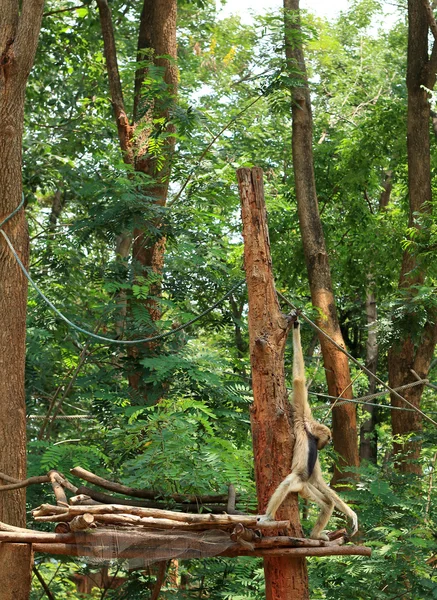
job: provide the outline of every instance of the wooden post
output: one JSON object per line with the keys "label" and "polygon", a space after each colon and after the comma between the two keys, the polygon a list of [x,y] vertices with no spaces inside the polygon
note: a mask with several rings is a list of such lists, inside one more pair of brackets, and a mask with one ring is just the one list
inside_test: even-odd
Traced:
{"label": "wooden post", "polygon": [[[263,171],[259,168],[242,168],[237,171],[242,212],[244,247],[244,260],[249,301],[249,336],[254,402],[251,409],[251,420],[259,513],[264,513],[270,497],[276,487],[290,472],[294,442],[290,406],[286,389],[284,367],[284,350],[290,323],[282,313],[278,302],[273,278],[263,185]],[[267,600],[308,600],[308,579],[305,558],[283,556],[264,558]],[[289,535],[302,538],[296,494],[291,494],[279,509],[278,518],[291,520]]]}
{"label": "wooden post", "polygon": [[31,576],[33,561],[32,544],[0,543],[0,600],[28,600],[31,589]]}

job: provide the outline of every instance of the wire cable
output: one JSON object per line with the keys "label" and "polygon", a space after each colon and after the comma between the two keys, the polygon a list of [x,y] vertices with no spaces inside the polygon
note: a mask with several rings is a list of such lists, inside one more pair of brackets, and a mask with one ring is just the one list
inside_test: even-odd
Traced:
{"label": "wire cable", "polygon": [[[232,294],[238,288],[246,281],[242,279],[236,284],[224,295],[206,310],[187,322],[169,331],[146,338],[131,340],[120,340],[101,336],[85,329],[77,325],[68,319],[49,299],[41,290],[31,276],[23,264],[9,238],[2,228],[0,231],[19,266],[31,285],[51,309],[68,325],[79,332],[106,344],[135,345],[161,340],[185,329],[211,312]],[[5,221],[12,217],[10,216],[0,224],[0,228]]]}
{"label": "wire cable", "polygon": [[[336,342],[310,319],[301,313],[302,318],[314,329],[324,336],[326,338],[339,350],[343,353],[362,370],[386,388],[392,394],[404,402],[417,412],[422,415],[422,417],[429,421],[434,425],[437,426],[437,422],[430,417],[419,408],[402,396],[392,388],[375,374],[363,365],[344,348]],[[278,296],[288,305],[295,310],[298,310],[296,306],[284,296],[281,292],[277,291]]]}

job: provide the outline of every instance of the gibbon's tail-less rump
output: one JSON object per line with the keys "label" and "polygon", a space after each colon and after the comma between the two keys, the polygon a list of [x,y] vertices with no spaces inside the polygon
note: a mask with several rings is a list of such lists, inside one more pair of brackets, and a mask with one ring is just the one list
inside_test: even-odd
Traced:
{"label": "gibbon's tail-less rump", "polygon": [[352,536],[358,531],[358,521],[356,513],[331,489],[323,479],[320,464],[318,458],[318,451],[325,447],[331,440],[331,433],[328,427],[314,420],[308,401],[303,354],[301,344],[299,322],[295,319],[293,331],[293,394],[292,398],[293,416],[293,424],[295,440],[291,472],[280,484],[272,495],[267,507],[266,514],[260,517],[260,521],[274,520],[277,510],[289,493],[298,493],[303,497],[314,502],[320,506],[321,511],[311,534],[312,539],[328,539],[327,535],[322,532],[331,517],[334,507],[344,513],[352,522]]}

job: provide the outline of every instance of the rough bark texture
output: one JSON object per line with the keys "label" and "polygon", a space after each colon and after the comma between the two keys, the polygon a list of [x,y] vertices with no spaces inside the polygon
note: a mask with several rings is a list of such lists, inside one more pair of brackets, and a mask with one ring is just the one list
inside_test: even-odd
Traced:
{"label": "rough bark texture", "polygon": [[[272,270],[263,187],[262,170],[256,168],[237,170],[242,210],[243,233],[245,245],[244,260],[249,300],[249,337],[254,401],[251,411],[251,419],[259,513],[263,513],[267,507],[268,501],[277,486],[290,472],[294,442],[290,407],[285,384],[284,361],[284,351],[289,326],[287,320],[281,312],[276,295]],[[308,599],[308,581],[305,561],[297,558],[277,557],[264,560],[267,600]],[[280,508],[277,518],[291,519],[291,536],[302,536],[296,494],[291,494]]]}
{"label": "rough bark texture", "polygon": [[[26,83],[34,59],[42,16],[43,0],[25,0],[19,14],[19,3],[8,0],[0,0],[0,221],[9,214],[20,204],[22,192],[22,141],[24,114],[24,102]],[[24,383],[27,282],[2,238],[0,242],[0,437],[2,448],[0,455],[0,471],[20,479],[26,477],[26,431]],[[25,524],[25,490],[16,490],[0,495],[0,520],[19,526]],[[28,265],[29,241],[24,210],[21,210],[14,218],[4,225],[4,230],[10,238],[24,264]]]}
{"label": "rough bark texture", "polygon": [[[423,2],[408,1],[408,21],[409,25],[408,42],[407,88],[408,92],[407,138],[409,202],[410,208],[409,227],[418,227],[417,214],[429,211],[431,197],[430,133],[429,129],[430,115],[429,97],[424,87],[432,89],[435,83],[435,70],[430,68],[431,63],[428,57],[428,35],[429,23],[426,9]],[[437,314],[431,314],[418,339],[414,340],[408,333],[391,347],[388,356],[389,380],[391,388],[403,385],[416,380],[410,369],[414,369],[420,377],[426,378],[437,340]],[[415,293],[413,286],[423,284],[426,275],[416,257],[408,249],[404,252],[398,288]],[[419,431],[422,427],[422,417],[418,412],[392,411],[392,427],[393,435],[401,435]],[[422,473],[418,460],[422,444],[416,440],[403,444],[395,444],[394,449],[396,454],[408,454],[408,459],[399,461],[399,469],[405,472]],[[404,395],[410,402],[419,407],[424,386],[418,386],[405,391]],[[405,407],[404,403],[392,395],[391,400],[393,406]],[[433,56],[436,52],[434,43]]]}
{"label": "rough bark texture", "polygon": [[32,544],[27,544],[4,543],[0,545],[0,600],[28,600],[31,589],[31,578],[33,559]]}
{"label": "rough bark texture", "polygon": [[[291,89],[292,95],[292,147],[296,194],[300,227],[313,305],[320,310],[319,326],[340,345],[345,346],[338,322],[329,264],[318,206],[315,181],[312,142],[312,120],[311,103],[301,39],[301,32],[299,14],[299,0],[284,0],[286,43],[286,56],[291,76],[300,80],[300,84]],[[345,477],[355,476],[347,470],[348,466],[356,467],[359,463],[357,438],[356,407],[350,403],[334,407],[332,415],[332,429],[334,448],[340,457],[340,468],[334,470],[333,483]],[[329,395],[337,397],[341,394],[343,398],[352,398],[353,394],[347,357],[333,346],[324,336],[319,336],[326,374]]]}
{"label": "rough bark texture", "polygon": [[[171,163],[175,140],[171,134],[165,139],[164,163],[158,167],[156,160],[147,150],[154,119],[163,119],[167,122],[171,105],[177,93],[178,75],[176,64],[177,53],[176,32],[177,0],[144,0],[139,27],[137,56],[138,66],[135,77],[133,117],[130,124],[126,113],[117,60],[116,44],[110,9],[107,0],[97,0],[101,23],[111,98],[118,130],[119,141],[125,162],[132,165],[136,171],[144,173],[154,179],[155,184],[143,191],[154,199],[157,206],[166,206]],[[148,236],[143,225],[138,224],[132,231],[122,234],[117,241],[117,250],[121,258],[126,257],[133,238],[132,252],[136,276],[147,277],[151,274],[161,275],[163,270],[166,241],[165,237]],[[143,351],[154,351],[155,347],[130,349],[131,367],[129,378],[130,386],[146,401],[156,401],[163,390],[151,392],[150,386],[142,385],[142,369],[137,363]],[[144,98],[142,88],[147,71],[144,61],[152,58],[156,66],[163,68],[163,78],[168,88],[162,98]],[[152,321],[156,321],[162,316],[158,300],[162,289],[159,280],[150,287],[150,298],[145,302]],[[120,313],[117,323],[117,331],[124,331],[123,321],[126,315],[126,299],[122,294],[119,299]],[[169,135],[174,132],[173,126],[167,123],[164,132]],[[162,225],[159,216],[153,225],[159,230]]]}

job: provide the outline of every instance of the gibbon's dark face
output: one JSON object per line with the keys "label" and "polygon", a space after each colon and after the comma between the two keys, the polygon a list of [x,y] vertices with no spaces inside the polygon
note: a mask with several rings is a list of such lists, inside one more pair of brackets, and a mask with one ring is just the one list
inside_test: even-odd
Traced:
{"label": "gibbon's dark face", "polygon": [[317,439],[317,446],[318,450],[322,449],[330,442],[332,437],[330,429],[326,426],[322,424],[318,423],[313,426],[313,434]]}

